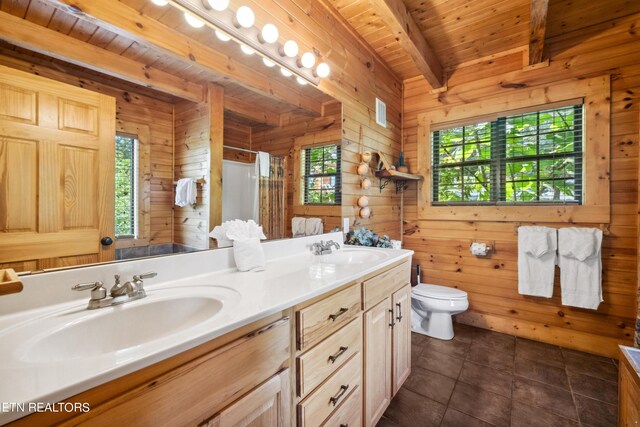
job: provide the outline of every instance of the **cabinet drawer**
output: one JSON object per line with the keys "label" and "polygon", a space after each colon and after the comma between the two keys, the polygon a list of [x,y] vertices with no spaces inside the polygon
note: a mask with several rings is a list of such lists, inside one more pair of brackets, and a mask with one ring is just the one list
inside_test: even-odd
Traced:
{"label": "cabinet drawer", "polygon": [[356,284],[344,290],[339,292],[297,312],[297,344],[299,350],[304,350],[319,342],[349,322],[360,312],[361,300],[360,287]]}
{"label": "cabinet drawer", "polygon": [[325,382],[298,405],[298,425],[305,427],[313,427],[321,425],[336,409],[340,404],[346,400],[353,391],[361,387],[362,379],[362,357],[361,353],[357,353]]}
{"label": "cabinet drawer", "polygon": [[304,397],[327,378],[327,377],[341,366],[356,353],[361,351],[362,333],[362,323],[359,315],[353,321],[346,326],[323,341],[301,356],[297,357],[298,375],[298,395]]}
{"label": "cabinet drawer", "polygon": [[363,282],[362,286],[363,302],[363,308],[365,311],[371,308],[407,283],[410,283],[410,278],[411,264],[409,260],[370,279]]}
{"label": "cabinet drawer", "polygon": [[339,426],[352,427],[360,427],[362,424],[362,387],[357,387],[335,411],[322,425],[324,427],[335,427]]}

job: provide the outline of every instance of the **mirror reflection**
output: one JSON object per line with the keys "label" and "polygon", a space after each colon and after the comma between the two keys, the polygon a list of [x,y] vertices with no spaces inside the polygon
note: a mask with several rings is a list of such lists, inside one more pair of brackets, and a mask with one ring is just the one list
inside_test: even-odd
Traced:
{"label": "mirror reflection", "polygon": [[[253,220],[262,225],[268,240],[325,232],[339,225],[341,213],[341,104],[311,85],[302,85],[265,64],[260,56],[243,54],[236,44],[224,43],[210,31],[196,32],[170,9],[153,18],[169,30],[189,36],[206,57],[201,64],[130,37],[125,31],[77,16],[71,11],[34,1],[20,28],[38,35],[31,40],[8,36],[0,44],[0,266],[25,272],[201,250],[219,247],[208,235],[215,226],[232,219]],[[233,78],[216,71],[214,59],[226,60]],[[93,61],[97,52],[108,60]],[[130,7],[136,2],[122,1]]]}

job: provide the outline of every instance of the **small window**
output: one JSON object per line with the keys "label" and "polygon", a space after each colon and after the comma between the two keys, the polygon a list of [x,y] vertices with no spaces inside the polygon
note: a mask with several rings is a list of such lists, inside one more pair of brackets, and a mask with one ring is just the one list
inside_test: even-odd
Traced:
{"label": "small window", "polygon": [[137,234],[137,182],[138,140],[137,136],[117,133],[115,143],[115,234],[117,238],[135,238]]}
{"label": "small window", "polygon": [[432,132],[433,198],[434,205],[441,204],[578,204],[582,204],[583,130],[583,104],[501,117],[495,120],[448,128]]}
{"label": "small window", "polygon": [[341,205],[341,147],[338,145],[323,146],[304,149],[303,154],[304,204],[317,205]]}

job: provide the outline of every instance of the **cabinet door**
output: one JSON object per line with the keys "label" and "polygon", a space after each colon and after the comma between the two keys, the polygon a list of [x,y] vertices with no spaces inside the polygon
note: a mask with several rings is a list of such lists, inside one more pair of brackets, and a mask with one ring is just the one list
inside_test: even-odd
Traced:
{"label": "cabinet door", "polygon": [[393,333],[393,359],[392,363],[393,367],[393,395],[395,395],[409,375],[411,370],[411,327],[410,329],[411,317],[410,307],[411,301],[411,286],[408,284],[401,289],[395,292],[392,296],[394,322]]}
{"label": "cabinet door", "polygon": [[245,426],[266,427],[284,427],[290,425],[290,391],[289,370],[286,369],[249,393],[233,404],[225,409],[211,420],[203,425],[207,427]]}
{"label": "cabinet door", "polygon": [[365,378],[365,426],[375,426],[390,402],[392,389],[391,380],[392,335],[391,298],[389,296],[364,314]]}

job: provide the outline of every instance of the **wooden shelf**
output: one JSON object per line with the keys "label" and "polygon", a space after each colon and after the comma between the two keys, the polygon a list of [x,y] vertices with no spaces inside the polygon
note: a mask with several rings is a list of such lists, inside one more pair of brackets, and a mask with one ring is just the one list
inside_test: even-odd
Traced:
{"label": "wooden shelf", "polygon": [[392,181],[396,183],[396,192],[400,192],[407,188],[409,181],[422,181],[424,176],[413,174],[400,172],[395,170],[382,169],[374,172],[375,176],[379,178],[380,182],[380,192]]}

